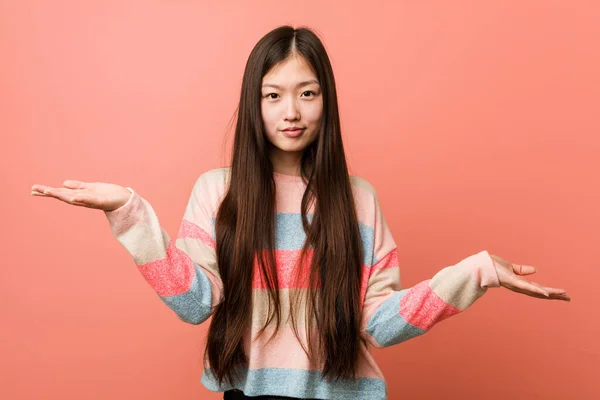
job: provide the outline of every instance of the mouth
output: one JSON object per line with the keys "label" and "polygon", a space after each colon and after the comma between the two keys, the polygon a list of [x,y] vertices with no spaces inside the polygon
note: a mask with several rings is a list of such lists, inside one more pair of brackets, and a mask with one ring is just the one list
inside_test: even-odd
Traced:
{"label": "mouth", "polygon": [[282,130],[282,131],[284,135],[291,138],[295,138],[300,136],[305,130],[305,128],[288,128],[284,130]]}

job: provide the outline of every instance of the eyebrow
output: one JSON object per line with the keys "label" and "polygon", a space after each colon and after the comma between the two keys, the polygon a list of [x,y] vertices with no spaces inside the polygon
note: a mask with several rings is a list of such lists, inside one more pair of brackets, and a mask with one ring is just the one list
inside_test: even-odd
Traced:
{"label": "eyebrow", "polygon": [[[296,86],[296,87],[300,87],[305,86],[311,84],[317,84],[318,86],[319,82],[317,80],[313,79],[310,80],[301,82],[299,82]],[[262,85],[263,89],[265,87],[272,87],[282,90],[284,89],[280,86],[275,84],[270,83],[266,83]]]}

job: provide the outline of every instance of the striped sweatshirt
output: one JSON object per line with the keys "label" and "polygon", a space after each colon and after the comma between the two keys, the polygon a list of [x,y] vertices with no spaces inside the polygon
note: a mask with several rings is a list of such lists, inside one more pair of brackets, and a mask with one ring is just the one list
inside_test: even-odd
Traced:
{"label": "striped sweatshirt", "polygon": [[[371,353],[372,348],[385,348],[423,334],[439,322],[466,309],[489,288],[499,286],[499,281],[492,259],[485,250],[472,255],[453,265],[445,267],[432,277],[408,288],[401,287],[397,247],[384,218],[375,189],[368,181],[357,176],[350,176],[356,206],[363,249],[363,276],[360,293],[362,306],[361,321],[361,334],[366,340],[360,351],[358,378],[328,382],[321,374],[320,363],[310,362],[293,330],[289,316],[294,311],[300,339],[306,344],[303,301],[291,307],[290,302],[295,291],[306,291],[308,286],[296,283],[295,266],[306,238],[301,219],[301,199],[307,186],[300,177],[274,173],[276,188],[275,252],[283,323],[273,338],[268,340],[275,331],[273,320],[261,337],[256,334],[266,321],[269,299],[265,284],[254,266],[252,293],[252,321],[244,337],[244,347],[248,360],[232,386],[226,383],[219,387],[207,361],[200,380],[207,389],[218,392],[237,388],[248,396],[275,395],[299,398],[377,400],[388,398],[386,382]],[[127,203],[115,210],[105,212],[112,232],[129,253],[140,272],[162,301],[183,321],[198,325],[210,317],[213,309],[221,300],[222,288],[216,254],[215,219],[218,207],[228,188],[230,168],[219,168],[202,173],[194,184],[177,236],[173,238],[163,229],[150,203],[129,187],[132,194]]]}

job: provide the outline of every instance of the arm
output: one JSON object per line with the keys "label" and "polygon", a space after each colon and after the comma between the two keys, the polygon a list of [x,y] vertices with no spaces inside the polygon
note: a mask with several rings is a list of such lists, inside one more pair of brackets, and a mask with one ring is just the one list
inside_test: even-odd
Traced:
{"label": "arm", "polygon": [[466,309],[485,293],[487,288],[500,286],[492,260],[486,250],[466,258],[455,265],[444,268],[428,280],[423,281],[410,288],[401,289],[400,285],[397,249],[394,248],[376,264],[372,266],[368,287],[363,309],[363,333],[374,347],[382,348],[396,344],[427,332],[437,323]]}
{"label": "arm", "polygon": [[364,297],[362,319],[362,334],[374,347],[381,348],[393,345],[425,333],[437,323],[466,309],[485,293],[488,288],[501,286],[492,258],[485,250],[468,257],[454,265],[442,269],[430,279],[421,282],[410,288],[401,289],[397,248],[380,209],[376,193],[373,188],[372,208],[374,207],[372,224],[373,228],[373,257],[371,265],[365,272],[366,290]]}
{"label": "arm", "polygon": [[156,214],[150,204],[132,189],[127,188],[133,193],[125,205],[113,211],[104,211],[113,234],[131,255],[140,272],[164,303],[176,313],[183,321],[195,324],[203,322],[212,314],[212,310],[220,301],[222,286],[218,271],[212,217],[212,208],[207,200],[209,187],[205,174],[199,177],[192,190],[177,237],[173,240],[160,225]]}

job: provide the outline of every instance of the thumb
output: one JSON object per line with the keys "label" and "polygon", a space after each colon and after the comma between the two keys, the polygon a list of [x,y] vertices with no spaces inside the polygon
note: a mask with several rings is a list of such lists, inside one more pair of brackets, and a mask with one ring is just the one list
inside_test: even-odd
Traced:
{"label": "thumb", "polygon": [[528,275],[533,274],[538,271],[535,267],[526,265],[512,264],[513,272],[518,275]]}
{"label": "thumb", "polygon": [[63,182],[63,186],[72,189],[82,189],[86,188],[86,186],[85,182],[83,182],[75,180],[66,180]]}

